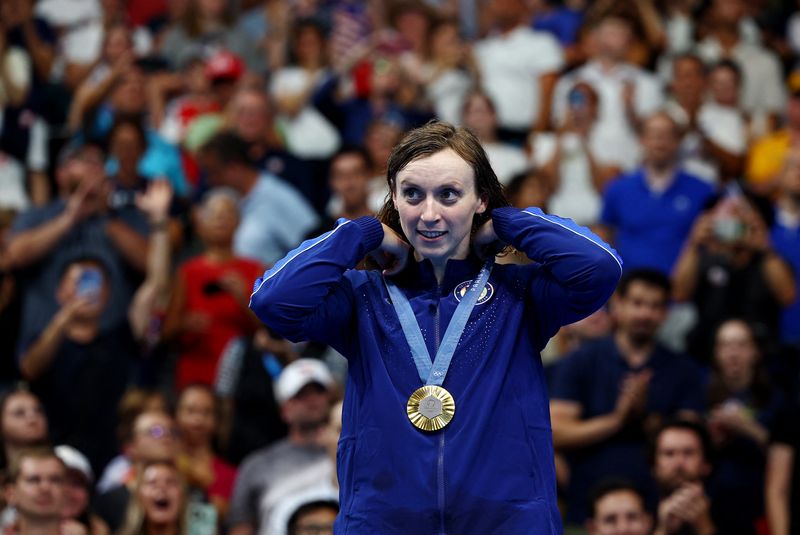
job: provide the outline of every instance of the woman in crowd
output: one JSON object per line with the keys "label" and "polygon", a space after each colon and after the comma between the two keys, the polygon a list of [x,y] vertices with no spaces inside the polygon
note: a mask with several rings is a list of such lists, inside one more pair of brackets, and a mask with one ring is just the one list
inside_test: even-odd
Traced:
{"label": "woman in crowd", "polygon": [[155,462],[143,466],[128,505],[125,524],[120,530],[119,535],[188,535],[186,514],[187,500],[186,490],[178,470],[173,464],[166,462]]}
{"label": "woman in crowd", "polygon": [[48,423],[42,404],[36,396],[25,388],[18,387],[6,393],[0,402],[0,431],[2,435],[3,447],[0,451],[0,468],[5,469],[20,451],[30,447],[45,444],[48,440]]}
{"label": "woman in crowd", "polygon": [[765,356],[751,326],[741,319],[728,319],[717,329],[714,343],[713,366],[708,389],[708,404],[711,409],[708,417],[710,433],[717,447],[715,471],[709,485],[715,521],[720,533],[756,534],[755,521],[764,514],[763,500],[764,478],[768,432],[782,405],[783,397],[771,384],[764,361]]}
{"label": "woman in crowd", "polygon": [[175,416],[175,420],[180,436],[180,452],[178,458],[178,466],[191,487],[202,490],[207,498],[216,507],[219,518],[224,516],[230,499],[237,470],[214,453],[214,442],[219,424],[219,404],[213,391],[209,386],[201,384],[193,384],[184,389],[178,400]]}

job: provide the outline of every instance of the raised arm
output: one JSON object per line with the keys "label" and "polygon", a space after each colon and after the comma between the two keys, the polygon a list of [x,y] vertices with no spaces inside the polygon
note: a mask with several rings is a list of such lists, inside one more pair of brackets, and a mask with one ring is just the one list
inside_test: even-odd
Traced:
{"label": "raised arm", "polygon": [[534,277],[530,291],[549,338],[560,326],[577,321],[587,316],[602,306],[612,294],[622,273],[622,262],[613,249],[589,230],[567,219],[545,214],[537,207],[520,210],[513,208],[502,208],[493,210],[492,217],[495,233],[500,240],[513,246],[527,255],[530,259],[539,264],[538,268],[543,276]]}
{"label": "raised arm", "polygon": [[340,348],[346,344],[349,322],[353,315],[352,288],[344,276],[345,271],[354,267],[368,253],[378,248],[383,240],[383,227],[377,219],[370,216],[351,221],[343,221],[333,230],[315,239],[306,241],[289,253],[255,282],[255,288],[250,300],[250,307],[263,322],[275,332],[293,341],[312,339]]}

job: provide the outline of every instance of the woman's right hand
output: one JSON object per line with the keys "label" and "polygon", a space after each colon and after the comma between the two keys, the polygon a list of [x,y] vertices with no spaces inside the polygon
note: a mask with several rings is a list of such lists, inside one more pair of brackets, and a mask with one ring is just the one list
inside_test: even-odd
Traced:
{"label": "woman's right hand", "polygon": [[382,269],[384,275],[393,275],[398,273],[403,270],[407,262],[411,248],[409,244],[397,233],[385,224],[382,224],[384,236],[380,246],[368,254],[379,264]]}

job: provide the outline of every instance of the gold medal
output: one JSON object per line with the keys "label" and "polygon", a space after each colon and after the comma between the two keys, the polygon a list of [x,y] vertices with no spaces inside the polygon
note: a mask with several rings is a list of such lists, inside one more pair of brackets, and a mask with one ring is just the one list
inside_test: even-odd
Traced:
{"label": "gold medal", "polygon": [[455,415],[455,401],[451,394],[441,386],[433,385],[426,385],[416,390],[410,397],[407,403],[407,415],[413,425],[424,431],[437,431],[448,425]]}

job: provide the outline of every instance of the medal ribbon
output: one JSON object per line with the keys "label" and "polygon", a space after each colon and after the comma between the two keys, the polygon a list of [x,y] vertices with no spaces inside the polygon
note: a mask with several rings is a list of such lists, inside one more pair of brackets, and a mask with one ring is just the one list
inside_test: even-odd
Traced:
{"label": "medal ribbon", "polygon": [[421,380],[424,384],[441,386],[444,380],[457,346],[471,313],[489,278],[493,265],[494,258],[490,258],[483,267],[470,285],[466,293],[458,305],[449,323],[435,357],[432,361],[414,313],[409,301],[397,286],[389,280],[384,279],[406,339],[408,343]]}

